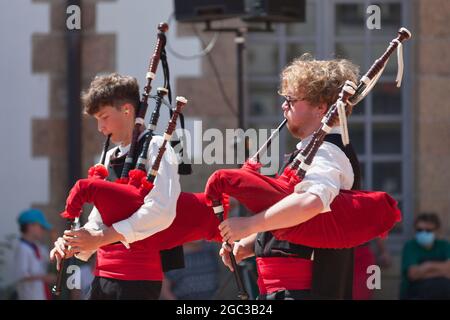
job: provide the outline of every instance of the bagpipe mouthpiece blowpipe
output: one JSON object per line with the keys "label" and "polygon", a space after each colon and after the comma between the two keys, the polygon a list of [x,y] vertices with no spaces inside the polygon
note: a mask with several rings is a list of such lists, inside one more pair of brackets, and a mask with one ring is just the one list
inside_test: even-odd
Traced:
{"label": "bagpipe mouthpiece blowpipe", "polygon": [[100,163],[104,165],[106,159],[106,155],[109,148],[111,136],[111,134],[109,134],[105,140],[103,147],[102,153],[101,156]]}
{"label": "bagpipe mouthpiece blowpipe", "polygon": [[286,124],[288,120],[284,118],[283,120],[273,132],[270,136],[266,141],[254,155],[247,160],[250,163],[255,163],[259,162],[260,154],[268,150],[275,136],[279,134]]}

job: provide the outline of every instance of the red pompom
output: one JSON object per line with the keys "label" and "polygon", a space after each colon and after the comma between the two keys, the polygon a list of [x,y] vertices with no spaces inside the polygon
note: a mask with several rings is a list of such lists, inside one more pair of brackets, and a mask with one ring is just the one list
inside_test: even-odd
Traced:
{"label": "red pompom", "polygon": [[73,219],[78,218],[81,216],[82,212],[82,210],[77,210],[74,208],[70,207],[66,207],[66,210],[60,213],[60,215],[62,218],[69,219]]}
{"label": "red pompom", "polygon": [[100,164],[97,164],[93,166],[88,170],[88,178],[92,178],[105,179],[109,174],[107,169],[104,165]]}
{"label": "red pompom", "polygon": [[290,178],[291,178],[291,177],[296,175],[296,171],[289,167],[288,167],[284,170],[283,175],[285,175]]}
{"label": "red pompom", "polygon": [[75,217],[68,212],[66,211],[64,211],[60,213],[60,216],[63,218],[70,219],[72,219],[77,218]]}
{"label": "red pompom", "polygon": [[259,161],[255,161],[251,159],[250,159],[246,161],[242,167],[243,169],[247,169],[255,171],[259,171],[262,166],[262,165]]}
{"label": "red pompom", "polygon": [[143,178],[146,178],[146,172],[139,169],[134,169],[129,172],[129,184],[135,186],[137,189],[140,186]]}
{"label": "red pompom", "polygon": [[286,167],[281,175],[274,178],[278,179],[282,181],[285,181],[289,183],[289,185],[294,186],[300,182],[301,182],[301,180],[299,176],[297,174],[296,170],[291,169],[290,167]]}
{"label": "red pompom", "polygon": [[144,197],[153,189],[154,185],[154,184],[148,181],[146,177],[143,177],[141,181],[141,187],[140,185],[141,195],[143,195]]}

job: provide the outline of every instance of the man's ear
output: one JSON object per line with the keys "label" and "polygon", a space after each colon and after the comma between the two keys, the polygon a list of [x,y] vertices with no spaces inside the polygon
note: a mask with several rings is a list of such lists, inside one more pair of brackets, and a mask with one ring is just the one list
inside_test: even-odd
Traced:
{"label": "man's ear", "polygon": [[130,103],[126,103],[121,106],[121,111],[125,113],[123,114],[129,115],[127,114],[131,114],[131,111],[133,107]]}
{"label": "man's ear", "polygon": [[328,105],[327,107],[326,103],[321,103],[318,107],[320,116],[323,116],[327,113],[328,109]]}

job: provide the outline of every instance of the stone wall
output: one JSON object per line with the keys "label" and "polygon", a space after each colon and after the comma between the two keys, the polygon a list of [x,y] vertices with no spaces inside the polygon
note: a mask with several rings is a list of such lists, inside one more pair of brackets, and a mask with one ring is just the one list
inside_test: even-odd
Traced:
{"label": "stone wall", "polygon": [[[32,73],[47,73],[50,79],[49,98],[49,118],[44,119],[38,118],[32,120],[33,156],[45,156],[49,158],[50,172],[49,186],[50,200],[48,204],[35,204],[34,206],[43,210],[51,222],[61,231],[64,226],[64,221],[58,215],[64,208],[69,189],[67,185],[67,147],[66,143],[67,111],[66,68],[66,44],[65,40],[66,28],[66,2],[58,0],[34,0],[34,2],[44,2],[50,4],[50,32],[46,34],[34,34],[32,40],[33,49],[32,58]],[[103,0],[84,0],[81,5],[82,51],[82,89],[87,88],[93,77],[100,72],[112,72],[115,68],[115,34],[98,34],[95,29],[96,4]],[[95,120],[84,117],[82,124],[82,174],[86,173],[88,168],[92,165],[95,155],[101,153],[102,136],[97,133]]]}

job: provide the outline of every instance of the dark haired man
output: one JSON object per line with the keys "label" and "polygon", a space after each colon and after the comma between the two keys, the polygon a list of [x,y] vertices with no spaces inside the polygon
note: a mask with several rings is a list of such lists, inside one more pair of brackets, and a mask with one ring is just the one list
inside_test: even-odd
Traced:
{"label": "dark haired man", "polygon": [[[127,219],[115,223],[110,227],[105,226],[97,209],[93,209],[87,222],[82,229],[74,231],[66,231],[64,237],[57,240],[50,256],[59,260],[63,256],[67,257],[75,253],[79,259],[86,260],[97,250],[97,261],[95,271],[95,278],[91,287],[89,299],[159,299],[164,271],[183,266],[182,248],[179,247],[165,252],[163,262],[168,262],[164,269],[161,261],[160,252],[146,245],[146,238],[169,227],[175,217],[177,200],[181,190],[179,181],[177,157],[173,149],[167,145],[153,189],[145,198],[143,205]],[[139,88],[135,78],[114,73],[109,75],[97,77],[92,81],[88,90],[82,94],[82,99],[86,113],[96,118],[99,131],[106,136],[111,134],[111,141],[118,145],[107,153],[105,163],[109,171],[108,181],[120,177],[130,146],[137,108],[139,104]],[[146,164],[147,170],[154,160],[163,141],[162,137],[154,136],[151,141]],[[143,146],[145,131],[143,129],[139,138],[139,151]],[[71,245],[71,251],[63,249],[67,243]]]}

